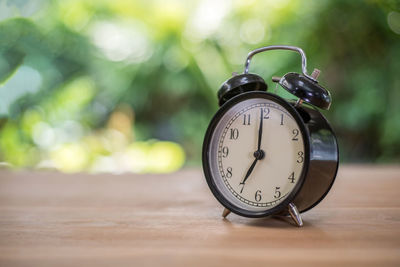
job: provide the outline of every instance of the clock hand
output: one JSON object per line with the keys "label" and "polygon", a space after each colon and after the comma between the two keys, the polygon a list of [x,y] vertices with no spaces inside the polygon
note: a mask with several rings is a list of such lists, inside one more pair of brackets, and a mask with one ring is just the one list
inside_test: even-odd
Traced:
{"label": "clock hand", "polygon": [[261,149],[262,131],[263,133],[263,108],[261,108],[260,124],[259,126],[258,141],[257,151],[260,151]]}
{"label": "clock hand", "polygon": [[262,159],[264,156],[264,151],[261,150],[261,144],[263,128],[263,108],[261,108],[260,121],[258,137],[258,140],[257,151],[254,152],[254,155],[255,159],[250,167],[247,172],[243,180],[240,184],[241,185],[243,185],[241,191],[242,193],[245,183],[249,177],[253,170],[258,160]]}
{"label": "clock hand", "polygon": [[[247,172],[243,180],[243,181],[239,184],[244,185],[246,181],[252,172],[256,164],[259,159],[257,158],[255,158],[255,159],[250,167]],[[242,189],[243,191],[243,188]]]}

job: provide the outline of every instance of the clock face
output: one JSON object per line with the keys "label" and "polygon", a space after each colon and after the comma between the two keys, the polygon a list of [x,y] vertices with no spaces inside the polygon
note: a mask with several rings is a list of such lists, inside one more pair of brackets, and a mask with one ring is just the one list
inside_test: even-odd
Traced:
{"label": "clock face", "polygon": [[210,137],[207,144],[207,167],[210,171],[209,184],[217,198],[224,204],[228,204],[231,211],[240,210],[256,214],[266,214],[294,195],[300,184],[303,177],[303,171],[306,160],[304,136],[304,127],[300,127],[300,120],[289,104],[267,93],[262,94],[258,93],[256,97],[249,97],[232,105],[224,106],[223,114],[215,117],[210,131]]}

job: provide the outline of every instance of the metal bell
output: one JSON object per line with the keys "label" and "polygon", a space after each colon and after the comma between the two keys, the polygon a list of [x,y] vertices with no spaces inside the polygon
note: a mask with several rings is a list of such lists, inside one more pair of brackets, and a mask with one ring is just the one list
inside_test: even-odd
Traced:
{"label": "metal bell", "polygon": [[250,91],[266,91],[268,87],[263,78],[255,74],[246,73],[246,74],[235,75],[223,83],[221,87],[218,92],[219,105],[221,106],[227,101],[233,97],[239,94]]}
{"label": "metal bell", "polygon": [[279,80],[279,84],[285,89],[292,94],[304,101],[314,106],[327,110],[330,108],[331,102],[331,96],[328,90],[319,85],[318,82],[312,80],[301,74],[295,73],[287,73]]}

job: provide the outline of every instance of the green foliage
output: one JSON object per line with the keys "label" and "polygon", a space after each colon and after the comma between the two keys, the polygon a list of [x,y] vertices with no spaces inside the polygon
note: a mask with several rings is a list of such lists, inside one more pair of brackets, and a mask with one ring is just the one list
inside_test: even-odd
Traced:
{"label": "green foliage", "polygon": [[[101,170],[157,171],[170,171],[179,167],[184,157],[174,142],[184,147],[188,164],[199,164],[203,136],[208,123],[218,107],[216,93],[221,83],[230,77],[232,71],[241,72],[247,53],[257,47],[274,44],[288,44],[302,47],[307,54],[310,72],[314,66],[322,70],[320,81],[332,92],[333,102],[331,110],[325,113],[338,134],[342,160],[349,162],[398,162],[400,158],[400,108],[396,102],[400,97],[400,79],[398,73],[400,66],[400,9],[398,1],[272,1],[105,1],[80,0],[76,1],[32,1],[31,4],[7,1],[2,8],[8,8],[9,14],[0,21],[0,134],[0,160],[19,166],[56,167],[63,171],[97,170],[98,166],[110,166]],[[270,77],[292,71],[300,71],[299,56],[287,52],[270,52],[255,57],[250,70],[263,76],[272,88]],[[162,168],[149,155],[164,155],[168,154],[180,159]],[[134,161],[137,169],[129,169],[127,159]],[[168,140],[174,143],[158,142],[153,140]],[[278,94],[291,97],[279,89]]]}

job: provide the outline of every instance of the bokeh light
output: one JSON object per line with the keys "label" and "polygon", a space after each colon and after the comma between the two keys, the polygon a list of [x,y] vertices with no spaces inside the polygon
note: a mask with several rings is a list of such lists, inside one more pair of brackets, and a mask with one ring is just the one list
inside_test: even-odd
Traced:
{"label": "bokeh light", "polygon": [[[242,72],[247,52],[262,46],[276,44],[288,44],[302,47],[306,51],[310,72],[314,66],[322,70],[320,82],[331,90],[333,101],[331,110],[325,113],[337,133],[341,150],[341,160],[345,162],[381,162],[388,163],[400,161],[400,106],[396,103],[400,96],[399,60],[400,56],[400,5],[395,1],[346,1],[342,0],[306,1],[293,0],[277,1],[202,0],[180,1],[71,0],[67,1],[34,0],[30,1],[0,1],[0,167],[12,168],[56,169],[65,172],[155,173],[172,172],[184,166],[200,166],[202,142],[207,125],[218,108],[216,93],[223,81],[229,78],[232,72]],[[275,52],[254,58],[250,71],[264,76],[271,90],[275,90],[269,78],[274,75],[280,76],[290,71],[300,71],[300,62],[297,54],[285,52]],[[285,97],[293,97],[278,88],[277,93]]]}

